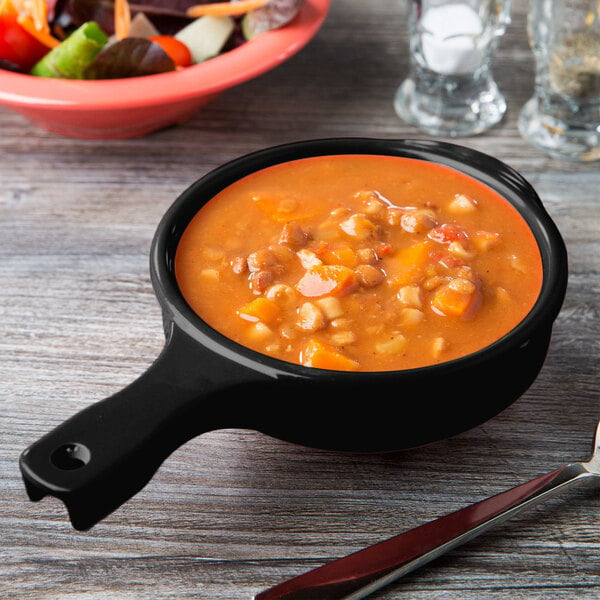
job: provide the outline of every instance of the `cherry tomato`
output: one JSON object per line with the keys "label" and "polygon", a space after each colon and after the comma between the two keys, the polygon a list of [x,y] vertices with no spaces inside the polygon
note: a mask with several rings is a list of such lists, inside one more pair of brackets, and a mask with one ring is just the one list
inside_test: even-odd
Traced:
{"label": "cherry tomato", "polygon": [[24,29],[17,22],[16,14],[2,13],[0,16],[0,58],[12,62],[27,72],[48,52],[48,48],[32,36]]}
{"label": "cherry tomato", "polygon": [[172,36],[166,35],[150,36],[150,41],[154,42],[161,46],[164,51],[173,61],[177,67],[189,67],[192,63],[192,57],[188,48],[184,43]]}

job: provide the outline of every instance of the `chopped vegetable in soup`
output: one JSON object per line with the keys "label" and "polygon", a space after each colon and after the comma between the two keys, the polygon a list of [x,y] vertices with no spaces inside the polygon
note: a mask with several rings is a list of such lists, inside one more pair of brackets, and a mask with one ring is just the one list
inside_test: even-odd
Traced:
{"label": "chopped vegetable in soup", "polygon": [[214,328],[240,344],[285,361],[323,369],[370,371],[407,369],[451,360],[485,347],[511,330],[527,315],[539,295],[542,279],[541,255],[533,235],[519,212],[497,193],[476,180],[447,167],[415,159],[365,155],[338,155],[295,160],[255,172],[226,188],[199,210],[184,232],[176,253],[175,272],[181,292],[192,309]]}

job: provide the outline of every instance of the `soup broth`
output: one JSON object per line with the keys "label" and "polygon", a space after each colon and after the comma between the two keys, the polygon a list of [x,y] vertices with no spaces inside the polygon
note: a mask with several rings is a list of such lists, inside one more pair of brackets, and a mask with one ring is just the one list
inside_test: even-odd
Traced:
{"label": "soup broth", "polygon": [[529,313],[540,292],[542,280],[541,256],[534,236],[516,209],[496,192],[480,182],[451,168],[416,159],[367,155],[333,155],[296,160],[260,170],[228,186],[199,210],[184,232],[176,251],[175,276],[184,299],[203,320],[230,339],[257,351],[285,361],[323,369],[369,371],[409,369],[451,360],[477,351],[508,333]]}

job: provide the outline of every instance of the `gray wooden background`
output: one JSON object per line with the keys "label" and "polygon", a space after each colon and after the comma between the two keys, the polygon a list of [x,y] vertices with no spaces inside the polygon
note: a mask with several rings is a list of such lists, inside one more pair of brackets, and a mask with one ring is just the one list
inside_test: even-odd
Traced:
{"label": "gray wooden background", "polygon": [[[570,256],[569,287],[564,307],[557,321],[547,361],[537,381],[517,403],[492,420],[460,436],[420,449],[386,455],[348,455],[297,447],[251,431],[222,430],[199,436],[171,455],[145,490],[89,532],[77,532],[69,526],[63,505],[51,498],[35,504],[27,501],[18,471],[17,457],[27,445],[78,410],[119,390],[143,372],[157,355],[163,342],[160,312],[149,281],[147,255],[156,224],[177,195],[199,177],[224,162],[263,147],[307,138],[337,136],[426,137],[397,119],[392,108],[393,94],[407,72],[407,43],[403,4],[398,0],[333,0],[327,22],[312,42],[283,66],[221,95],[186,124],[139,139],[120,141],[73,140],[44,132],[5,108],[0,108],[0,593],[2,600],[165,600],[169,599],[242,600],[282,580],[571,462],[587,458],[600,407],[598,379],[600,284],[600,164],[573,164],[552,160],[527,146],[519,136],[515,119],[533,89],[533,64],[525,29],[525,2],[514,1],[513,21],[497,52],[494,71],[510,105],[505,121],[489,133],[459,142],[503,159],[531,181],[564,235]],[[558,497],[457,550],[373,596],[379,600],[600,599],[600,495],[597,488],[582,486]]]}

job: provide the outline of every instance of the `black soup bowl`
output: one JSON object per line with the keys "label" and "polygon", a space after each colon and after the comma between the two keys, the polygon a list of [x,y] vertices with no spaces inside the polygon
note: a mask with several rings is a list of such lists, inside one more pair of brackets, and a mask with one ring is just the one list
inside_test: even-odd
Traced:
{"label": "black soup bowl", "polygon": [[[38,440],[22,453],[20,467],[30,500],[38,500],[49,494],[61,499],[66,505],[74,528],[88,529],[142,489],[162,463],[179,446],[202,432],[225,428],[249,428],[292,443],[331,450],[361,452],[395,451],[415,447],[452,436],[487,421],[520,397],[535,380],[547,355],[553,324],[561,308],[567,285],[567,257],[564,242],[533,188],[522,176],[497,159],[458,145],[433,141],[346,138],[302,141],[258,151],[221,166],[192,185],[176,200],[159,225],[152,244],[150,266],[154,289],[163,310],[166,345],[154,363],[132,384],[110,397],[92,404]],[[495,190],[516,208],[530,227],[539,246],[543,267],[543,282],[538,301],[522,322],[505,336],[480,351],[452,361],[416,369],[385,372],[352,372],[323,370],[284,362],[241,346],[214,330],[192,311],[180,293],[174,273],[175,253],[182,233],[199,209],[225,187],[258,170],[290,160],[333,154],[365,154],[400,156],[438,163],[467,174]]]}

